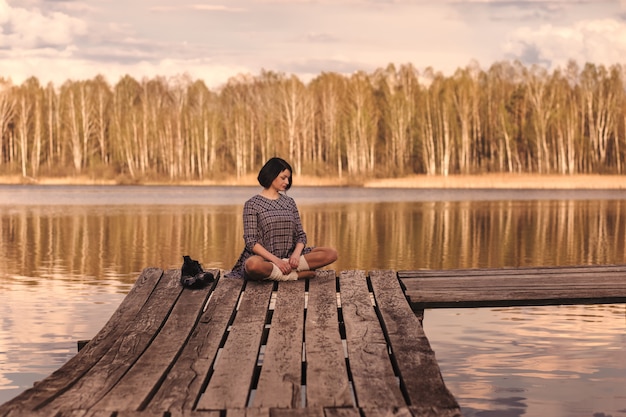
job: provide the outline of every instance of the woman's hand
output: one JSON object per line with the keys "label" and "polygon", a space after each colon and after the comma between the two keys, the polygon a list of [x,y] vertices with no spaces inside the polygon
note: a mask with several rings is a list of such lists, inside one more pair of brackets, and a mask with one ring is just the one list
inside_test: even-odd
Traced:
{"label": "woman's hand", "polygon": [[290,273],[293,269],[292,265],[291,258],[289,259],[280,259],[276,262],[275,263],[282,273],[286,275]]}
{"label": "woman's hand", "polygon": [[304,248],[304,244],[302,243],[297,243],[288,261],[291,268],[295,270],[297,269],[299,265],[300,257]]}
{"label": "woman's hand", "polygon": [[299,262],[300,255],[292,254],[289,259],[288,262],[291,268],[293,269],[297,269]]}

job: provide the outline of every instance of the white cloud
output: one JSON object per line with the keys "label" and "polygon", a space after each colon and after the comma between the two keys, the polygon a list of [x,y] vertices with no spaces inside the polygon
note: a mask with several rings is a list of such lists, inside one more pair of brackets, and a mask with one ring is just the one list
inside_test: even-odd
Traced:
{"label": "white cloud", "polygon": [[42,13],[38,8],[33,10],[17,7],[10,7],[5,0],[0,0],[0,22],[1,26],[0,41],[0,47],[19,50],[23,48],[58,47],[64,48],[75,40],[77,36],[85,35],[87,28],[86,22],[79,19],[60,12]]}
{"label": "white cloud", "polygon": [[504,50],[513,57],[528,61],[534,59],[539,63],[544,63],[553,67],[558,66],[564,66],[570,59],[582,64],[589,62],[597,64],[611,65],[625,63],[626,51],[626,23],[615,19],[581,20],[569,27],[563,26],[543,25],[536,29],[525,27],[519,28],[512,33],[509,40],[504,44]]}
{"label": "white cloud", "polygon": [[[237,74],[250,72],[248,68],[234,65],[230,66],[226,65],[215,64],[203,59],[189,60],[183,60],[165,59],[154,62],[150,61],[140,61],[129,66],[125,64],[112,62],[104,65],[95,61],[77,59],[70,56],[65,57],[55,51],[48,51],[47,55],[41,52],[34,56],[26,54],[22,55],[18,60],[7,61],[1,58],[0,67],[0,78],[10,78],[16,85],[22,82],[28,77],[14,78],[7,74],[38,74],[37,77],[43,85],[51,82],[57,87],[69,80],[82,80],[91,79],[98,75],[103,75],[110,84],[114,84],[122,77],[129,74],[138,80],[144,78],[154,78],[158,76],[169,78],[187,74],[193,79],[203,80],[210,87],[218,87],[229,78]],[[41,68],[45,68],[45,72],[41,72]]]}

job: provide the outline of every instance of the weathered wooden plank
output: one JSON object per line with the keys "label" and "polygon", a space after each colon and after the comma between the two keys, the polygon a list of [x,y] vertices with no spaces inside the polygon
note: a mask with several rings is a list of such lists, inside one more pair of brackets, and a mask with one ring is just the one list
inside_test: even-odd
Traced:
{"label": "weathered wooden plank", "polygon": [[254,407],[270,407],[297,408],[301,407],[302,363],[304,316],[305,300],[305,280],[278,283],[278,290],[276,296],[276,301],[265,351],[260,375],[252,405]]}
{"label": "weathered wooden plank", "polygon": [[[144,408],[161,383],[185,344],[197,322],[213,286],[209,286],[203,289],[184,289],[173,306],[167,319],[147,348],[117,384],[99,401],[93,406],[97,409],[108,410],[140,410]],[[176,281],[180,281],[180,270],[175,270],[170,273]],[[219,271],[213,269],[212,273],[219,278]]]}
{"label": "weathered wooden plank", "polygon": [[267,408],[246,408],[244,409],[230,409],[226,410],[226,417],[270,417],[270,410]]}
{"label": "weathered wooden plank", "polygon": [[145,268],[129,292],[108,321],[84,349],[72,358],[63,366],[33,387],[0,406],[0,416],[6,416],[10,410],[17,408],[25,410],[33,410],[49,402],[67,390],[99,361],[114,344],[119,337],[124,334],[162,277],[163,271],[158,268]]}
{"label": "weathered wooden plank", "polygon": [[166,410],[173,414],[180,413],[184,410],[191,410],[200,396],[205,380],[214,361],[231,319],[235,312],[237,304],[244,281],[240,279],[222,278],[218,282],[195,329],[176,362],[167,375],[163,383],[148,405],[147,410],[154,411]]}
{"label": "weathered wooden plank", "polygon": [[439,270],[405,270],[397,271],[398,275],[401,280],[407,278],[432,278],[462,276],[484,276],[491,275],[495,276],[520,275],[529,275],[533,276],[540,275],[564,275],[573,274],[577,275],[592,274],[626,274],[626,265],[582,265],[578,266],[561,266],[539,267],[521,267],[499,268],[483,268],[461,269]]}
{"label": "weathered wooden plank", "polygon": [[139,312],[136,320],[131,321],[124,334],[119,337],[94,368],[92,368],[69,389],[46,406],[46,410],[62,410],[72,408],[89,409],[99,400],[120,380],[143,353],[169,314],[170,310],[182,289],[177,279],[175,270],[169,270],[164,273],[157,286]]}
{"label": "weathered wooden plank", "polygon": [[610,266],[594,267],[586,266],[566,268],[549,268],[549,274],[542,269],[522,269],[513,274],[501,274],[502,270],[466,270],[448,271],[446,276],[429,277],[421,278],[416,275],[398,274],[405,289],[406,295],[414,307],[456,307],[559,304],[586,303],[603,303],[622,302],[626,300],[626,266]]}
{"label": "weathered wooden plank", "polygon": [[341,303],[346,332],[346,340],[351,374],[358,406],[364,408],[391,407],[406,405],[391,363],[385,338],[370,298],[366,277],[364,271],[343,271],[340,275],[340,285]]}
{"label": "weathered wooden plank", "polygon": [[412,406],[407,407],[387,408],[381,408],[365,409],[361,410],[361,417],[461,417],[461,412],[457,409],[449,409],[423,408]]}
{"label": "weathered wooden plank", "polygon": [[471,302],[475,303],[483,301],[506,301],[517,300],[522,301],[543,300],[552,300],[557,301],[561,299],[581,300],[588,299],[600,300],[604,298],[611,300],[622,300],[626,298],[626,294],[618,294],[616,289],[609,289],[605,290],[597,289],[538,289],[537,291],[527,290],[513,290],[499,291],[495,289],[489,291],[466,289],[452,292],[451,290],[441,290],[419,291],[415,293],[411,291],[407,291],[407,295],[412,303],[459,302]]}
{"label": "weathered wooden plank", "polygon": [[424,409],[453,410],[459,413],[459,406],[455,399],[445,385],[433,352],[424,332],[421,322],[413,313],[403,293],[395,272],[389,271],[370,271],[370,278],[377,306],[381,315],[401,380],[401,385],[404,389],[411,405],[420,407]]}
{"label": "weathered wooden plank", "polygon": [[270,410],[267,408],[246,408],[244,409],[230,409],[226,410],[226,417],[270,417]]}
{"label": "weathered wooden plank", "polygon": [[200,410],[214,410],[246,407],[253,374],[256,364],[267,312],[273,286],[273,282],[260,282],[248,281],[242,295],[241,302],[225,344],[218,358],[207,387],[200,399],[196,408]]}
{"label": "weathered wooden plank", "polygon": [[21,410],[13,409],[5,415],[8,417],[113,417],[114,413],[110,411],[77,410],[65,410],[53,412],[42,410],[37,411],[31,410]]}
{"label": "weathered wooden plank", "polygon": [[374,408],[367,408],[361,410],[364,417],[414,417],[411,412],[408,406],[404,406],[402,407],[396,407]]}
{"label": "weathered wooden plank", "polygon": [[[115,417],[119,416],[110,411],[100,410],[72,410],[68,411],[62,411],[55,415],[55,417]],[[160,416],[144,416],[147,417],[162,417]]]}
{"label": "weathered wooden plank", "polygon": [[351,392],[342,340],[339,328],[337,301],[336,278],[335,270],[324,270],[316,272],[316,277],[310,280],[305,328],[306,391],[306,401],[307,407],[329,406],[334,407],[352,407],[354,403]]}
{"label": "weathered wooden plank", "polygon": [[324,407],[324,417],[360,417],[361,415],[359,409],[354,407],[347,408],[337,407]]}
{"label": "weathered wooden plank", "polygon": [[[163,412],[157,413],[156,413],[144,411],[136,411],[124,410],[126,411],[121,411],[114,414],[114,417],[171,417]],[[219,417],[217,416],[212,416],[215,417]]]}
{"label": "weathered wooden plank", "polygon": [[184,409],[186,410],[174,410],[170,413],[165,415],[164,417],[220,417],[222,413],[218,410],[208,411],[196,411],[190,410]]}
{"label": "weathered wooden plank", "polygon": [[586,288],[601,287],[621,289],[626,288],[626,276],[607,276],[597,275],[589,276],[573,275],[557,276],[555,275],[548,278],[537,276],[525,276],[509,277],[487,276],[483,277],[477,276],[471,277],[463,276],[432,279],[428,278],[424,279],[419,278],[405,279],[403,281],[408,289],[450,288],[451,289],[471,287],[469,288],[533,288],[537,287],[558,289],[575,287],[580,288]]}
{"label": "weathered wooden plank", "polygon": [[430,408],[408,407],[413,417],[463,417],[459,409],[444,409]]}
{"label": "weathered wooden plank", "polygon": [[324,417],[324,412],[323,408],[319,407],[306,407],[308,408],[292,409],[271,408],[268,416],[273,417]]}

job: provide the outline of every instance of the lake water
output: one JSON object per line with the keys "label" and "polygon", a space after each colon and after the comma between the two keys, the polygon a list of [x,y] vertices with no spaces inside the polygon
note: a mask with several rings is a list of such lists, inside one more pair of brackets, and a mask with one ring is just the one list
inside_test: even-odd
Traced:
{"label": "lake water", "polygon": [[[93,337],[103,326],[145,267],[179,268],[184,254],[188,254],[208,268],[230,269],[243,247],[241,218],[243,201],[260,190],[256,187],[75,186],[0,186],[0,403],[5,402],[56,370],[75,354],[77,341]],[[626,264],[626,191],[439,190],[296,187],[288,193],[297,200],[310,244],[337,247],[340,256],[332,269],[441,269],[497,267]],[[446,384],[458,400],[465,416],[626,416],[626,304],[426,310],[424,320],[425,332],[435,352]]]}

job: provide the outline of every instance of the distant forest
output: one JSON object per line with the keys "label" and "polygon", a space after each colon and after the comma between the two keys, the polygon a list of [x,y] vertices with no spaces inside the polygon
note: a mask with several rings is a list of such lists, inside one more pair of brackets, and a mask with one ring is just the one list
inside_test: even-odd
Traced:
{"label": "distant forest", "polygon": [[356,72],[348,76],[325,71],[306,84],[295,76],[270,71],[234,77],[216,91],[208,88],[203,81],[186,76],[137,80],[125,75],[111,86],[101,74],[92,79],[42,86],[34,76],[17,86],[0,77],[0,175],[21,175],[26,178],[46,176],[79,176],[126,181],[164,180],[169,181],[216,179],[256,173],[265,160],[276,154],[290,161],[296,174],[349,178],[395,177],[411,174],[441,175],[491,173],[590,173],[623,174],[626,166],[626,66],[578,65],[572,62],[551,72],[539,66],[526,67],[518,62],[498,62],[485,71],[474,64],[458,70],[449,77],[430,69],[420,72],[411,65],[389,66],[370,73]]}

